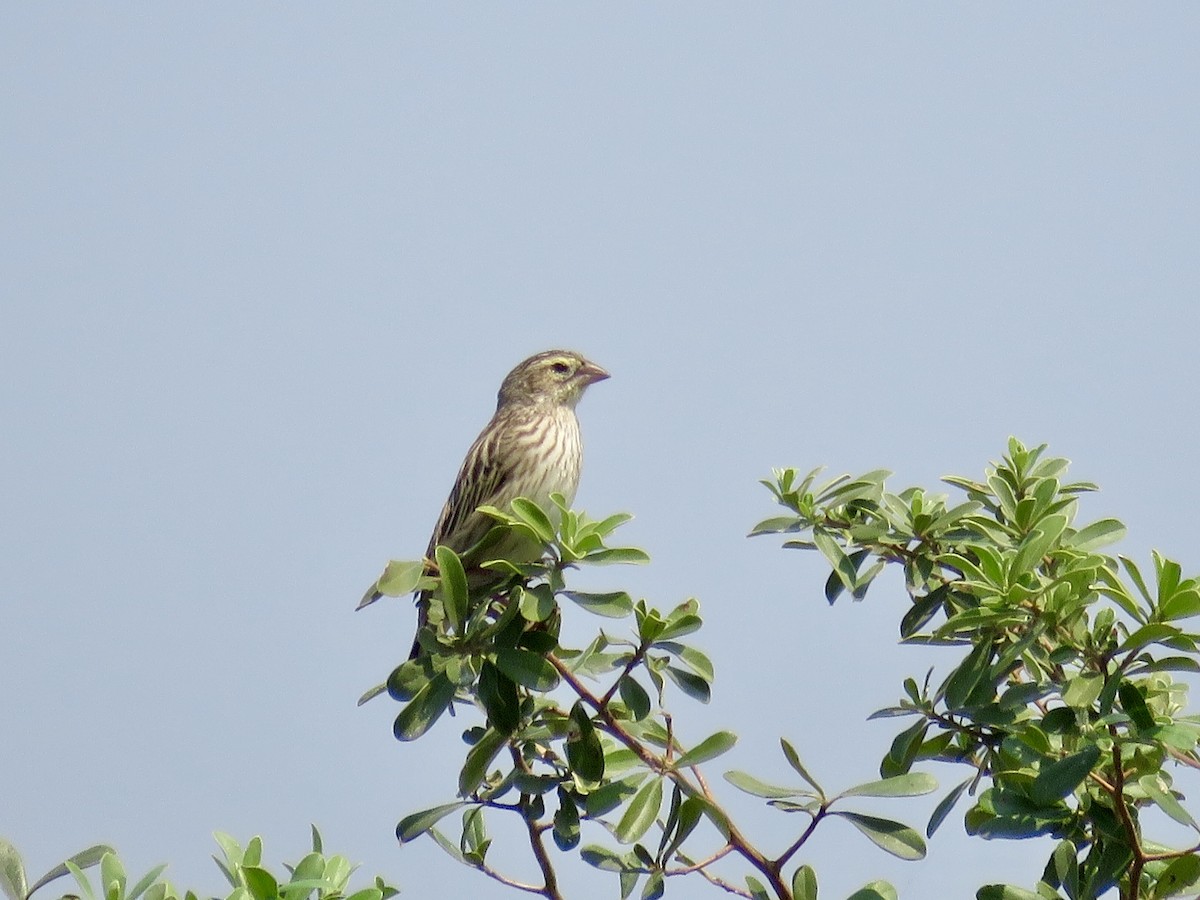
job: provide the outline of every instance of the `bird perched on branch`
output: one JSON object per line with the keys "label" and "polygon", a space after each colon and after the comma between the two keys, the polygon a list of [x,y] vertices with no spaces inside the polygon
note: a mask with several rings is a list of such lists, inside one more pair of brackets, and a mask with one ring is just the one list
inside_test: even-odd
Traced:
{"label": "bird perched on branch", "polygon": [[[518,497],[527,497],[551,512],[550,494],[561,493],[570,505],[578,487],[583,447],[575,407],[588,386],[609,377],[609,373],[575,351],[553,350],[537,354],[521,362],[506,376],[500,388],[495,414],[468,450],[451,491],[434,528],[425,557],[433,560],[436,546],[443,545],[462,555],[479,543],[496,523],[477,509],[482,505],[505,509]],[[510,541],[511,546],[490,545],[485,559],[464,559],[469,581],[476,588],[498,576],[477,566],[488,559],[505,559],[517,564],[533,562],[541,556],[541,547]],[[418,628],[409,659],[415,658],[421,653],[420,635],[429,618],[430,593],[426,591],[417,594]],[[368,592],[367,603],[381,594]]]}

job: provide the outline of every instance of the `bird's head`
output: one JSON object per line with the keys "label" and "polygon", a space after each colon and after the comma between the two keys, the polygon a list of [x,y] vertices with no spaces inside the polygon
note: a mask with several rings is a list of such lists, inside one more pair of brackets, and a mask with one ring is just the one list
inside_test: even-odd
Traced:
{"label": "bird's head", "polygon": [[551,350],[534,355],[517,365],[504,379],[498,395],[498,407],[513,404],[558,404],[574,407],[588,385],[610,377],[609,373],[575,351]]}

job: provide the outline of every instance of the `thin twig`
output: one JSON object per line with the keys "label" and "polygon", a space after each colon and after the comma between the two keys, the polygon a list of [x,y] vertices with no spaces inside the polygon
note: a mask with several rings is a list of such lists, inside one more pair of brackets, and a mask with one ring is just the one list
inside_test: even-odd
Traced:
{"label": "thin twig", "polygon": [[693,871],[698,873],[713,885],[735,895],[753,900],[753,895],[746,890],[739,888],[707,870],[707,866],[721,857],[737,849],[731,844],[727,844],[721,851],[701,863],[693,864],[685,854],[677,852],[675,857],[689,864],[686,868],[668,871],[664,871],[665,875],[685,874]]}

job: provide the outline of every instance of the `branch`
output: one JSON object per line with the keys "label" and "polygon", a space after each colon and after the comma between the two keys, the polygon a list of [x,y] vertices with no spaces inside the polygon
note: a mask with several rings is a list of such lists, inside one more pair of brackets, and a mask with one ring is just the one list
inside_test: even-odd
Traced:
{"label": "branch", "polygon": [[[632,751],[652,770],[668,777],[690,795],[702,794],[710,807],[719,817],[721,822],[720,830],[726,834],[727,840],[735,852],[766,877],[781,900],[792,900],[791,889],[782,878],[779,864],[769,860],[751,844],[733,823],[729,816],[713,799],[705,784],[701,787],[691,783],[683,773],[671,767],[669,763],[646,748],[615,718],[600,698],[596,697],[556,655],[550,653],[545,656],[562,678],[583,701],[594,708],[604,724],[606,731]],[[713,880],[704,870],[699,870],[708,880]],[[700,777],[697,769],[692,767],[692,771]]]}
{"label": "branch", "polygon": [[[549,900],[564,900],[558,888],[557,877],[543,841],[543,834],[550,827],[537,822],[528,803],[527,795],[522,794],[519,812],[526,827],[533,853],[543,876],[544,884],[542,888],[534,888],[532,892],[541,894]],[[515,766],[528,774],[529,769],[517,748],[510,743],[509,748]]]}

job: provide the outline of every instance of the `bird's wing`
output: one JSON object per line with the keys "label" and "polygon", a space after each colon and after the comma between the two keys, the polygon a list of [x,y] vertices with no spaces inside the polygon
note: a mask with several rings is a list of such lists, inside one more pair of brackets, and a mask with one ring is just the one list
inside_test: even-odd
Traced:
{"label": "bird's wing", "polygon": [[433,531],[427,553],[431,558],[436,546],[442,544],[461,554],[480,541],[496,522],[490,518],[476,511],[480,505],[502,506],[513,498],[506,496],[506,489],[514,476],[513,454],[506,451],[512,442],[511,430],[498,415],[479,436],[469,450]]}

